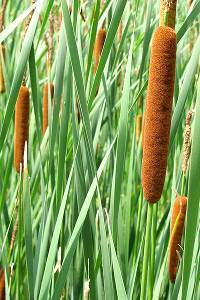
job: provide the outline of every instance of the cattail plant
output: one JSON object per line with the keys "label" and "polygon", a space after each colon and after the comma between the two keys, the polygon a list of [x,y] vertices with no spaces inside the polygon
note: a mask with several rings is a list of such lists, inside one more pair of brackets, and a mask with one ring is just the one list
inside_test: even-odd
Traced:
{"label": "cattail plant", "polygon": [[28,141],[29,121],[29,89],[25,86],[21,86],[19,92],[18,98],[16,103],[15,112],[15,125],[14,146],[14,162],[15,168],[17,172],[20,172],[20,164],[22,164],[22,171],[23,169],[23,162],[24,152],[25,142]]}
{"label": "cattail plant", "polygon": [[102,26],[99,30],[97,34],[95,43],[94,48],[94,73],[95,75],[98,66],[101,54],[104,44],[106,37],[106,31],[104,27]]}
{"label": "cattail plant", "polygon": [[170,233],[169,257],[169,277],[171,282],[175,282],[177,272],[178,268],[178,265],[181,247],[181,241],[183,233],[184,224],[186,212],[187,204],[187,197],[183,196],[177,196],[175,200],[173,205],[171,222]]}
{"label": "cattail plant", "polygon": [[160,199],[163,188],[165,178],[167,161],[169,138],[171,120],[172,104],[174,87],[176,52],[176,35],[174,30],[167,26],[161,26],[156,29],[153,37],[151,53],[148,90],[147,95],[147,101],[145,115],[144,142],[143,149],[142,177],[142,181],[144,192],[144,196],[146,200],[152,203],[156,202]]}
{"label": "cattail plant", "polygon": [[[164,16],[164,24],[157,28],[153,36],[150,60],[149,78],[147,94],[147,99],[145,113],[145,121],[143,141],[142,181],[143,190],[145,199],[149,202],[147,216],[147,221],[145,237],[144,258],[141,286],[141,293],[140,300],[146,300],[146,287],[148,263],[150,263],[149,252],[151,237],[151,226],[156,225],[156,217],[153,213],[153,208],[152,204],[160,200],[164,184],[166,173],[168,150],[171,121],[172,106],[174,87],[176,56],[176,34],[174,30],[170,25],[171,7],[167,5],[172,2],[176,4],[176,1],[164,1],[165,5],[163,6]],[[152,295],[153,282],[149,291],[151,300]],[[151,259],[155,260],[152,252]],[[153,280],[149,278],[148,283]],[[155,230],[154,235],[153,239],[155,239]],[[161,17],[161,23],[162,24],[162,14]],[[175,14],[174,16],[174,23],[175,21]]]}
{"label": "cattail plant", "polygon": [[[5,56],[5,47],[3,43],[1,43],[0,46],[0,93],[4,93],[5,91],[5,85],[4,76],[3,72],[2,59],[4,60]],[[7,3],[7,0],[3,0],[2,2],[2,6],[0,14],[0,32],[2,32],[4,27],[5,12]]]}
{"label": "cattail plant", "polygon": [[0,267],[0,300],[5,300],[5,274],[3,268]]}
{"label": "cattail plant", "polygon": [[[53,83],[49,83],[51,84],[45,84],[43,90],[43,96],[42,115],[43,115],[42,122],[42,129],[43,135],[44,135],[48,126],[48,109],[49,97],[50,95],[50,99],[53,100],[54,92],[54,87]],[[47,73],[49,74],[51,69],[53,57],[53,41],[54,27],[53,23],[54,21],[53,14],[54,13],[50,12],[50,24],[49,37],[49,41],[46,39],[45,41],[48,47],[47,64]]]}
{"label": "cattail plant", "polygon": [[[23,171],[24,151],[25,144],[28,140],[29,126],[29,90],[26,86],[26,72],[25,72],[22,84],[19,91],[18,97],[15,108],[15,122],[14,143],[14,165],[17,172]],[[28,19],[25,25],[24,33],[24,37],[28,29],[33,14],[33,10],[29,15]],[[36,0],[32,0],[32,4],[34,4]]]}

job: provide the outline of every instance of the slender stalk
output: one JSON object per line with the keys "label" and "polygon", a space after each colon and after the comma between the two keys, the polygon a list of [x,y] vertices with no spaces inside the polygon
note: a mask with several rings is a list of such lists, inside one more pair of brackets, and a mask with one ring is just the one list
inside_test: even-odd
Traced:
{"label": "slender stalk", "polygon": [[140,194],[139,200],[138,215],[136,229],[136,234],[134,247],[133,264],[134,266],[137,260],[138,243],[140,230],[141,216],[142,209],[142,205],[143,201],[142,192]]}
{"label": "slender stalk", "polygon": [[[20,299],[21,293],[21,288],[20,288],[22,281],[22,275],[21,277],[22,271],[22,263],[21,259],[22,243],[22,201],[23,185],[22,174],[20,171],[20,180],[18,198],[19,196],[19,202],[18,219],[19,219],[18,224],[18,248],[17,265],[17,278],[18,276],[17,283],[17,289],[18,299]],[[21,165],[21,169],[22,171],[22,167]]]}
{"label": "slender stalk", "polygon": [[149,281],[148,298],[149,300],[153,299],[153,295],[154,279],[154,275],[155,267],[154,269],[155,261],[155,256],[156,238],[156,234],[157,216],[158,204],[156,203],[153,207],[152,227],[151,244],[151,257],[149,267],[150,267],[149,272]]}
{"label": "slender stalk", "polygon": [[185,174],[182,174],[182,178],[181,191],[181,195],[184,195],[185,190],[186,178]]}
{"label": "slender stalk", "polygon": [[151,225],[152,221],[153,205],[148,203],[147,222],[145,239],[144,256],[143,264],[142,275],[141,291],[140,300],[145,300],[146,298],[146,291],[147,281],[148,263],[150,258],[149,257],[149,249],[150,245]]}

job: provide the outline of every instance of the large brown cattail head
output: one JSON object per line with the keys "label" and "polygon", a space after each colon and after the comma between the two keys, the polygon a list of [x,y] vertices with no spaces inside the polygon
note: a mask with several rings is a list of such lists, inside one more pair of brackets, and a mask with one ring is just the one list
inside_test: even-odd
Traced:
{"label": "large brown cattail head", "polygon": [[143,141],[143,152],[142,175],[142,182],[145,199],[151,203],[157,202],[160,198],[162,193],[166,172],[169,138],[171,122],[171,118],[175,73],[176,51],[176,35],[174,30],[169,27],[159,26],[155,32],[153,37],[150,62],[149,79],[147,95],[147,100],[145,114],[145,121]]}
{"label": "large brown cattail head", "polygon": [[170,236],[169,257],[169,276],[171,281],[173,282],[175,281],[177,272],[179,259],[179,255],[181,248],[181,242],[183,231],[186,212],[187,204],[187,197],[183,196],[178,196],[175,200],[173,205],[171,222],[170,231]]}
{"label": "large brown cattail head", "polygon": [[50,83],[50,85],[46,84],[44,85],[43,92],[43,118],[42,131],[44,135],[48,126],[48,101],[49,95],[48,97],[49,93],[49,89],[50,87],[50,92],[51,100],[53,100],[54,92],[54,87],[53,83]]}
{"label": "large brown cattail head", "polygon": [[95,74],[99,63],[99,62],[101,54],[104,44],[106,36],[106,30],[104,28],[100,28],[97,34],[97,35],[94,47],[94,72]]}
{"label": "large brown cattail head", "polygon": [[5,275],[4,271],[0,266],[0,300],[5,300]]}
{"label": "large brown cattail head", "polygon": [[15,123],[14,144],[14,162],[15,168],[17,172],[20,172],[20,164],[22,164],[22,170],[23,168],[23,162],[24,152],[25,142],[28,141],[29,121],[29,91],[27,87],[25,86],[21,86],[19,92],[18,98],[16,103],[15,112]]}

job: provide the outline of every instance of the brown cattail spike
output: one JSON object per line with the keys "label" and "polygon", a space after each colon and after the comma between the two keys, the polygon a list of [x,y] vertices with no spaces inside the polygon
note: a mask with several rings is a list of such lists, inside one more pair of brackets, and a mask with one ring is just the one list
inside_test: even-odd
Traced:
{"label": "brown cattail spike", "polygon": [[27,87],[25,86],[21,86],[19,92],[18,98],[16,103],[15,112],[15,125],[14,146],[14,162],[15,168],[17,172],[20,172],[20,165],[21,163],[23,167],[23,162],[24,150],[25,142],[28,141],[29,121],[29,91]]}
{"label": "brown cattail spike", "polygon": [[[160,3],[160,26],[162,26],[166,25],[174,29],[175,28],[176,10],[176,6],[177,0],[161,0]],[[167,25],[165,22],[165,17],[167,13]]]}
{"label": "brown cattail spike", "polygon": [[5,275],[4,271],[0,266],[0,300],[5,300]]}
{"label": "brown cattail spike", "polygon": [[140,114],[136,116],[136,141],[138,142],[139,141],[142,129],[142,115]]}
{"label": "brown cattail spike", "polygon": [[160,198],[162,193],[166,172],[169,138],[171,122],[172,103],[173,97],[175,72],[176,52],[176,35],[174,30],[169,27],[159,26],[155,32],[153,37],[150,62],[149,78],[145,116],[144,138],[143,149],[142,178],[142,182],[145,199],[151,203],[157,202]]}
{"label": "brown cattail spike", "polygon": [[192,111],[189,111],[186,118],[186,126],[184,132],[184,138],[183,149],[183,153],[182,170],[185,175],[187,169],[188,161],[190,156],[191,142],[190,138],[191,136],[191,127]]}
{"label": "brown cattail spike", "polygon": [[5,55],[5,46],[2,44],[0,44],[0,93],[4,93],[5,91],[5,84],[3,70],[2,59],[4,59]]}
{"label": "brown cattail spike", "polygon": [[44,135],[48,126],[48,102],[49,96],[48,98],[49,92],[48,93],[50,87],[50,90],[51,100],[53,99],[54,93],[54,87],[53,83],[50,83],[50,86],[47,84],[46,83],[43,89],[43,120],[42,129],[43,135]]}
{"label": "brown cattail spike", "polygon": [[170,233],[169,257],[169,275],[171,282],[175,282],[178,267],[179,257],[179,253],[181,249],[181,241],[183,233],[184,224],[186,212],[187,204],[187,197],[182,196],[178,196],[175,200],[173,205],[171,222]]}
{"label": "brown cattail spike", "polygon": [[106,36],[106,30],[104,28],[100,28],[97,34],[97,35],[94,47],[94,73],[95,75],[98,66],[101,54],[104,44]]}

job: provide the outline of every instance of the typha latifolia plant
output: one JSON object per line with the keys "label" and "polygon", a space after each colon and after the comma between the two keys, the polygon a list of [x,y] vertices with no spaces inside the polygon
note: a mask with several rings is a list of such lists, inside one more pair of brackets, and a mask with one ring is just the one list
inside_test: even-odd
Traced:
{"label": "typha latifolia plant", "polygon": [[[4,26],[0,34],[0,43],[6,46],[5,59],[2,64],[6,88],[0,98],[0,293],[9,299],[27,299],[52,300],[63,299],[173,299],[199,299],[199,257],[200,141],[199,137],[200,127],[199,66],[200,49],[199,28],[199,3],[195,0],[188,11],[188,1],[103,1],[47,1],[39,0],[34,3],[26,1],[7,1]],[[101,38],[97,48],[96,44],[99,32]],[[21,34],[26,23],[26,34]],[[94,61],[94,52],[98,54]]]}

